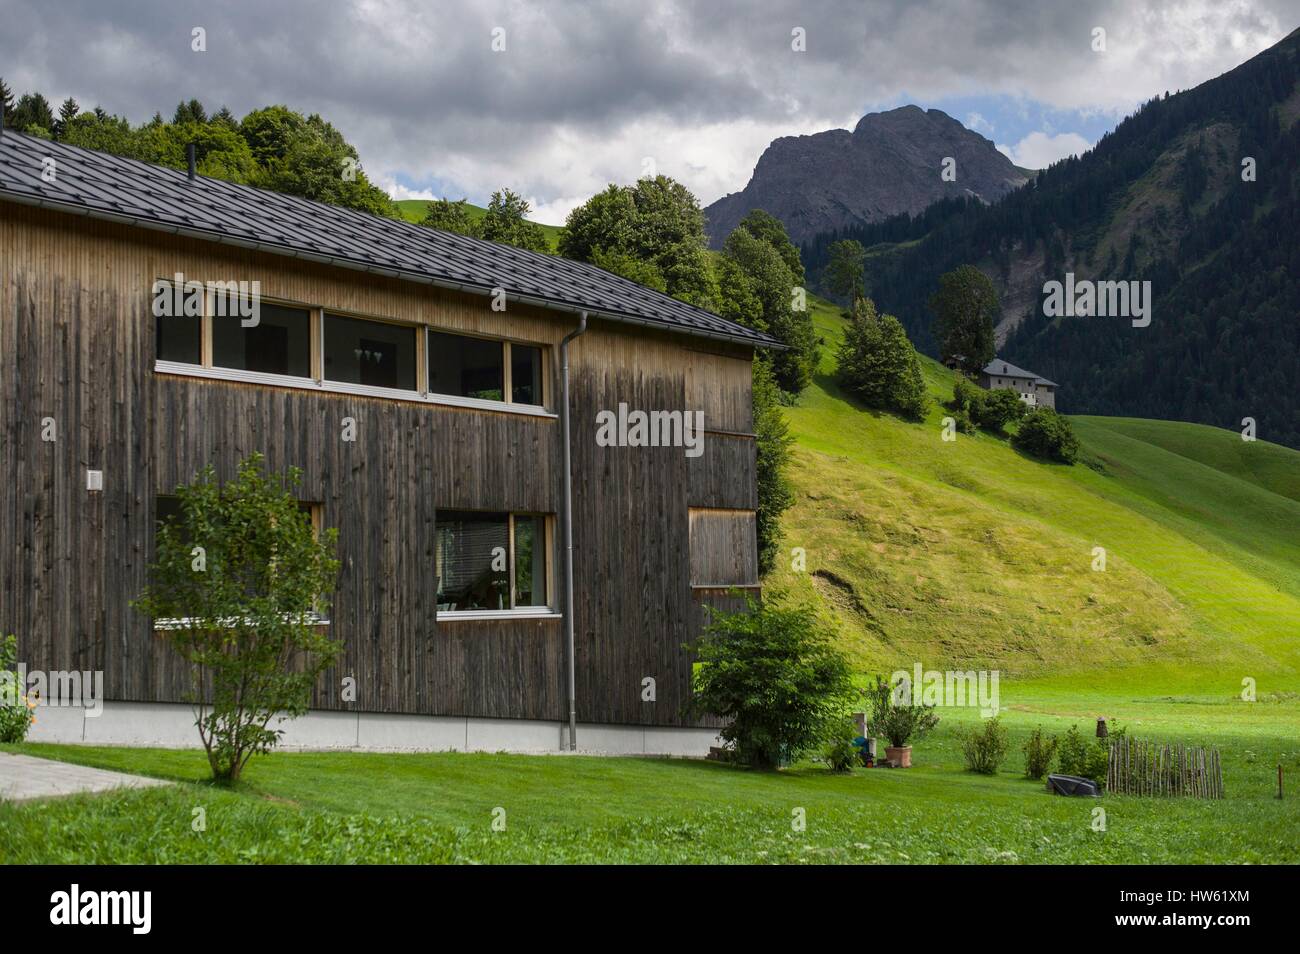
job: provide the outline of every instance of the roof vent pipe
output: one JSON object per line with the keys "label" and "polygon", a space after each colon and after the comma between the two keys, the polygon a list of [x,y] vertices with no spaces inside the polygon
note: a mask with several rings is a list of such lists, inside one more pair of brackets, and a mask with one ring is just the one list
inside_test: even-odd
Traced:
{"label": "roof vent pipe", "polygon": [[576,750],[576,722],[575,631],[572,514],[572,483],[568,344],[587,330],[587,311],[582,311],[578,326],[563,338],[560,344],[561,374],[560,390],[561,440],[563,447],[563,491],[561,520],[564,540],[564,603],[563,607],[566,645],[569,750]]}
{"label": "roof vent pipe", "polygon": [[4,129],[4,104],[2,100],[0,100],[0,137],[4,136],[3,135]]}
{"label": "roof vent pipe", "polygon": [[196,160],[196,151],[195,144],[191,143],[187,145],[188,173],[188,179],[195,180],[197,175]]}

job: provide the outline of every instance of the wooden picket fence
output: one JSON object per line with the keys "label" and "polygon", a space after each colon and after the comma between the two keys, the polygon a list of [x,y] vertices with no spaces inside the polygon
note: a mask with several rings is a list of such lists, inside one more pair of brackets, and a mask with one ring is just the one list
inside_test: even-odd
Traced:
{"label": "wooden picket fence", "polygon": [[1177,796],[1203,798],[1224,798],[1220,758],[1217,749],[1156,743],[1121,737],[1110,742],[1107,779],[1107,789],[1110,793],[1149,796]]}

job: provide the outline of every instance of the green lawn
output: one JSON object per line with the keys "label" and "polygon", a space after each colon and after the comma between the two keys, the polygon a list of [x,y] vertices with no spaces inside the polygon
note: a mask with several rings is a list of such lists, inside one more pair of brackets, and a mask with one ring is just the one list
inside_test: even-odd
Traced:
{"label": "green lawn", "polygon": [[[1295,451],[1201,426],[1125,419],[1074,418],[1086,459],[1075,467],[1043,464],[987,433],[939,439],[953,374],[927,359],[923,370],[934,404],[925,422],[909,422],[858,408],[832,381],[833,351],[843,324],[836,308],[814,299],[814,318],[827,345],[815,383],[787,413],[795,436],[794,505],[784,520],[786,554],[803,549],[805,570],[782,558],[768,588],[811,603],[837,631],[859,674],[912,667],[998,670],[1013,754],[994,778],[965,773],[955,731],[978,718],[972,710],[941,710],[940,731],[917,746],[913,770],[860,770],[838,777],[811,763],[772,775],[694,761],[493,755],[277,754],[255,760],[237,791],[212,788],[198,752],[27,745],[17,750],[179,780],[175,787],[0,808],[0,860],[27,862],[453,861],[458,862],[1051,862],[1055,863],[1300,862],[1300,458]],[[1058,734],[1073,724],[1090,733],[1098,716],[1116,719],[1135,738],[1218,746],[1222,754],[1227,797],[1219,802],[1113,797],[1095,800],[1054,797],[1020,776],[1022,739],[1036,724]],[[1292,796],[1274,799],[1278,765],[1287,773]],[[206,809],[207,832],[191,831],[195,808]],[[1106,569],[1093,571],[1094,547],[1106,548]],[[1258,701],[1242,700],[1243,680],[1254,680]],[[1106,809],[1106,832],[1092,829],[1097,806]],[[505,811],[505,831],[491,830],[496,808]],[[799,808],[808,822],[803,832],[790,825]]]}
{"label": "green lawn", "polygon": [[[0,860],[29,863],[320,862],[1049,863],[1300,862],[1300,798],[1272,798],[1277,763],[1293,776],[1300,770],[1300,741],[1276,732],[1279,716],[1296,725],[1297,702],[1122,702],[1105,693],[1025,693],[1004,684],[1001,697],[1015,745],[1001,773],[991,778],[965,773],[953,729],[974,719],[972,712],[945,712],[939,731],[915,747],[913,770],[860,769],[841,777],[811,763],[778,773],[759,773],[701,761],[485,754],[278,753],[254,760],[236,792],[205,785],[206,764],[200,752],[28,745],[6,749],[179,780],[173,787],[0,807]],[[1220,745],[1228,797],[1219,802],[1121,797],[1070,799],[1046,794],[1042,785],[1019,777],[1023,736],[1036,724],[1057,732],[1074,723],[1089,731],[1096,712],[1118,716],[1136,736]],[[1106,809],[1106,831],[1092,830],[1096,806]],[[196,807],[205,809],[207,831],[192,831]],[[505,831],[492,831],[493,812],[504,808]],[[791,826],[798,808],[807,820],[805,831]]]}

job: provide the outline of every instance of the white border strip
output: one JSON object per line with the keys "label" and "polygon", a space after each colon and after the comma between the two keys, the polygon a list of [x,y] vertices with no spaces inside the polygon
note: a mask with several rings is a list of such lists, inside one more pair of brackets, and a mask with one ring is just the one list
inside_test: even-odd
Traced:
{"label": "white border strip", "polygon": [[501,620],[524,619],[553,619],[558,620],[563,618],[563,614],[559,612],[546,607],[537,607],[533,608],[521,608],[510,610],[478,610],[436,611],[437,622],[461,620]]}
{"label": "white border strip", "polygon": [[414,391],[327,381],[318,382],[310,378],[196,365],[157,359],[153,369],[158,373],[222,381],[263,385],[302,390],[404,401],[425,404],[489,411],[548,419],[558,419],[558,415],[541,407],[450,395],[424,394]]}

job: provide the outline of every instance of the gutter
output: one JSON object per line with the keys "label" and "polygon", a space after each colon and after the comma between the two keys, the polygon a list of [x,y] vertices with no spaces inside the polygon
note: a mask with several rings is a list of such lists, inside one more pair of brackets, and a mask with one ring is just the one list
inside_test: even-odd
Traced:
{"label": "gutter", "polygon": [[566,646],[569,737],[569,749],[576,752],[576,725],[575,632],[572,515],[572,482],[568,346],[571,341],[586,332],[588,316],[584,310],[577,327],[563,338],[559,346],[561,365],[561,439],[563,446],[563,474],[562,523],[565,549],[564,568],[564,619]]}
{"label": "gutter", "polygon": [[[20,204],[53,210],[102,221],[149,229],[155,231],[359,271],[486,297],[493,295],[493,288],[438,278],[401,268],[383,268],[332,255],[303,251],[289,246],[248,239],[242,239],[209,230],[175,225],[136,216],[93,209],[83,205],[19,193],[0,190],[0,198]],[[638,325],[653,329],[777,351],[789,350],[788,346],[773,339],[765,340],[652,320],[615,312],[604,311],[539,297],[508,292],[508,298],[529,305],[577,315],[589,315],[618,323]]]}

